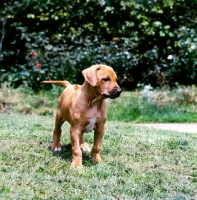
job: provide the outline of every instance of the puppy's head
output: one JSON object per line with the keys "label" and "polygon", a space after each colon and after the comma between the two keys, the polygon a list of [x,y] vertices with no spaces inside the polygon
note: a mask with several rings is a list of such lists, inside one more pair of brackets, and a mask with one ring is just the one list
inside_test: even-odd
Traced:
{"label": "puppy's head", "polygon": [[117,77],[115,73],[112,68],[106,65],[94,65],[82,71],[82,73],[85,79],[91,86],[95,87],[95,88],[103,98],[110,98],[115,99],[113,98],[119,97],[122,91],[120,87],[118,86],[117,81]]}

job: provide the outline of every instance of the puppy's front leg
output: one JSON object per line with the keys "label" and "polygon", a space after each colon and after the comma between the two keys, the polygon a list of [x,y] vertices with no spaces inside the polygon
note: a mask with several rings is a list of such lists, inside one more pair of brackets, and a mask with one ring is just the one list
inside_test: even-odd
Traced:
{"label": "puppy's front leg", "polygon": [[102,162],[101,155],[100,157],[101,144],[105,129],[104,124],[105,123],[100,123],[98,124],[97,124],[94,134],[94,143],[91,154],[92,158],[92,160],[98,162]]}
{"label": "puppy's front leg", "polygon": [[82,132],[80,136],[80,148],[81,148],[83,152],[90,152],[91,150],[86,142],[85,143],[84,136],[84,132]]}
{"label": "puppy's front leg", "polygon": [[80,146],[80,137],[81,131],[77,128],[72,128],[71,126],[70,132],[72,147],[72,162],[71,167],[78,168],[78,167],[82,167],[82,152]]}

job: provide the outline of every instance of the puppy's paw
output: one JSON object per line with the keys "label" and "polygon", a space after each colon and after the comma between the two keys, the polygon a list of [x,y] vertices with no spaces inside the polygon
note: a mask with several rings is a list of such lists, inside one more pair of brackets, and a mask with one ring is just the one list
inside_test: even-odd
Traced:
{"label": "puppy's paw", "polygon": [[54,152],[60,152],[62,150],[61,145],[59,141],[58,142],[54,141],[53,142],[51,146],[51,150]]}
{"label": "puppy's paw", "polygon": [[82,168],[83,166],[81,161],[72,161],[71,166],[71,168]]}
{"label": "puppy's paw", "polygon": [[100,156],[100,154],[92,154],[92,161],[98,163],[104,162],[103,161]]}
{"label": "puppy's paw", "polygon": [[63,149],[60,147],[56,147],[52,150],[55,152],[59,152]]}
{"label": "puppy's paw", "polygon": [[85,152],[90,152],[91,150],[87,144],[88,143],[84,143],[80,145],[82,151]]}

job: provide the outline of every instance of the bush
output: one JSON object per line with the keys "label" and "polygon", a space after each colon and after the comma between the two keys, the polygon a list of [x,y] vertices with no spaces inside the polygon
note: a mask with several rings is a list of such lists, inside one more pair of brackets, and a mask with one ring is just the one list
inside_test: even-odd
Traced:
{"label": "bush", "polygon": [[[197,53],[196,46],[197,46],[196,31],[197,16],[196,11],[197,1],[179,0],[151,1],[149,0],[129,0],[125,1],[117,0],[92,0],[86,1],[56,0],[52,1],[44,0],[38,2],[33,0],[28,0],[21,2],[14,0],[7,2],[1,2],[0,7],[1,11],[0,18],[2,25],[1,35],[0,62],[2,75],[1,80],[11,82],[13,86],[18,86],[24,84],[36,89],[40,89],[40,81],[44,79],[64,79],[74,82],[82,82],[81,70],[96,63],[104,63],[112,66],[119,75],[120,84],[127,89],[134,89],[138,83],[150,84],[154,87],[166,84],[173,86],[177,84],[196,84],[197,76],[197,62],[196,57]],[[39,55],[36,58],[28,55],[33,51]],[[166,59],[171,55],[171,59]]]}

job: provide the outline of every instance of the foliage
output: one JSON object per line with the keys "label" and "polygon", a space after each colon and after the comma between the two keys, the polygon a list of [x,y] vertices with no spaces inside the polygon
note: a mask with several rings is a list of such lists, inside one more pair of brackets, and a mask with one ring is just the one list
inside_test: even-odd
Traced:
{"label": "foliage", "polygon": [[[189,134],[179,133],[172,131],[157,130],[146,128],[138,127],[129,123],[111,122],[107,123],[106,129],[106,133],[103,139],[102,150],[102,157],[104,162],[96,165],[91,162],[91,157],[89,153],[83,154],[83,169],[71,169],[71,148],[69,134],[69,126],[65,125],[63,128],[62,140],[63,148],[62,152],[52,154],[50,150],[54,118],[44,116],[35,116],[13,115],[0,114],[0,129],[1,127],[0,137],[3,148],[0,149],[0,186],[1,190],[0,195],[0,199],[196,199],[197,179],[197,138],[195,134]],[[89,144],[93,144],[93,132],[85,134],[86,140]]]}
{"label": "foliage", "polygon": [[[159,85],[168,84],[172,86],[178,84],[196,84],[197,76],[197,62],[196,58],[197,52],[196,26],[197,20],[196,9],[197,1],[179,0],[151,1],[152,0],[84,0],[80,1],[62,0],[51,1],[47,0],[38,1],[32,0],[19,1],[15,0],[10,1],[0,3],[0,21],[2,22],[1,39],[2,52],[0,48],[1,80],[10,82],[15,86],[24,84],[36,89],[41,87],[39,82],[44,79],[65,79],[75,82],[82,82],[81,70],[96,63],[103,63],[113,66],[119,75],[120,84],[128,89],[135,88],[138,83],[149,84],[155,87]],[[32,50],[38,54],[37,61],[33,60],[29,55]],[[35,63],[41,64],[42,68],[37,68]],[[172,59],[168,60],[168,55],[172,55]]]}

